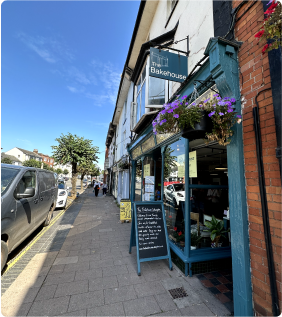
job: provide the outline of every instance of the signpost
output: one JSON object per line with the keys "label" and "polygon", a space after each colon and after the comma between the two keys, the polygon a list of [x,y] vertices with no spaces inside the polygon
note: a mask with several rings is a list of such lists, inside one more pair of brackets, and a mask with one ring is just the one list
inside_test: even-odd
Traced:
{"label": "signpost", "polygon": [[132,246],[137,246],[137,265],[138,275],[141,276],[141,271],[140,264],[141,262],[165,259],[169,259],[169,267],[172,271],[172,264],[168,240],[167,227],[166,228],[165,215],[162,202],[134,202],[134,209],[132,221],[130,244],[129,253],[131,253]]}
{"label": "signpost", "polygon": [[188,60],[187,56],[171,53],[167,51],[162,50],[151,47],[150,50],[150,59],[149,76],[165,79],[170,81],[183,82],[188,75]]}

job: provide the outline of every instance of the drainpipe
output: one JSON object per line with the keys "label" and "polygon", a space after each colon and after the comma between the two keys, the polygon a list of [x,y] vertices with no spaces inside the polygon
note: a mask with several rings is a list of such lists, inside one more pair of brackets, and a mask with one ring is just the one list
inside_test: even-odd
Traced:
{"label": "drainpipe", "polygon": [[257,106],[253,108],[254,125],[256,140],[256,145],[257,159],[259,179],[259,184],[261,200],[262,210],[263,224],[265,235],[266,250],[267,254],[268,268],[270,281],[270,285],[272,304],[272,310],[273,316],[280,316],[279,307],[279,303],[277,289],[274,263],[273,256],[271,236],[269,222],[267,199],[265,186],[264,169],[262,155],[262,147],[260,125],[259,118],[257,97],[264,91],[271,89],[272,88],[268,88],[260,91],[256,96],[255,101]]}

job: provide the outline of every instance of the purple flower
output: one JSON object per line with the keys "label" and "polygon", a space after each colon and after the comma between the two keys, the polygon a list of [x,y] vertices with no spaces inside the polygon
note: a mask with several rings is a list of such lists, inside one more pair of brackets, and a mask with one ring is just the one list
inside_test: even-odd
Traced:
{"label": "purple flower", "polygon": [[187,97],[187,95],[186,95],[182,97],[182,99],[186,99]]}
{"label": "purple flower", "polygon": [[173,112],[173,109],[170,109],[166,112],[171,113]]}
{"label": "purple flower", "polygon": [[216,104],[211,105],[215,108],[216,106]]}
{"label": "purple flower", "polygon": [[166,110],[163,110],[160,112],[163,116],[166,112]]}
{"label": "purple flower", "polygon": [[215,97],[219,96],[219,94],[214,94],[213,97]]}
{"label": "purple flower", "polygon": [[226,104],[224,101],[220,101],[219,100],[218,105],[223,106]]}
{"label": "purple flower", "polygon": [[157,135],[157,132],[154,132],[155,135]]}
{"label": "purple flower", "polygon": [[188,105],[188,102],[186,102],[185,105]]}
{"label": "purple flower", "polygon": [[238,118],[242,118],[241,115],[237,115]]}
{"label": "purple flower", "polygon": [[233,109],[232,108],[228,108],[227,111],[228,113],[233,112]]}
{"label": "purple flower", "polygon": [[212,112],[207,115],[210,117],[214,115],[215,113],[215,111]]}
{"label": "purple flower", "polygon": [[199,104],[199,107],[202,107],[204,105]]}
{"label": "purple flower", "polygon": [[233,103],[236,102],[236,99],[232,98],[229,100]]}
{"label": "purple flower", "polygon": [[172,117],[179,118],[179,116],[180,115],[176,114]]}
{"label": "purple flower", "polygon": [[215,99],[220,100],[221,100],[221,97],[218,97]]}
{"label": "purple flower", "polygon": [[222,116],[225,114],[221,112],[220,113],[219,111],[219,115]]}
{"label": "purple flower", "polygon": [[153,127],[154,127],[158,124],[156,122],[152,122]]}
{"label": "purple flower", "polygon": [[209,98],[205,100],[204,103],[208,102],[210,99],[211,98]]}
{"label": "purple flower", "polygon": [[179,95],[175,96],[178,98],[181,96]]}
{"label": "purple flower", "polygon": [[228,100],[230,98],[228,97],[224,97],[224,100]]}

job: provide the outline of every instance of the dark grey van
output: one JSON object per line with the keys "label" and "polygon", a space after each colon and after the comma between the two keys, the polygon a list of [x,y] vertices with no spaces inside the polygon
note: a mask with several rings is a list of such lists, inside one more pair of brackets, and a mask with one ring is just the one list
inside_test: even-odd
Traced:
{"label": "dark grey van", "polygon": [[5,265],[9,253],[13,250],[27,237],[37,228],[42,224],[46,226],[50,223],[56,203],[57,197],[57,178],[55,173],[45,170],[31,167],[27,167],[5,164],[1,164],[1,272]]}

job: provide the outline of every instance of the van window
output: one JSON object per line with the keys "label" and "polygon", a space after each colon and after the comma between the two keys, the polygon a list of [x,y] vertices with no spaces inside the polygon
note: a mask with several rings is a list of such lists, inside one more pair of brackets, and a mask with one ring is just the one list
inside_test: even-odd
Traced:
{"label": "van window", "polygon": [[1,167],[1,194],[4,194],[8,189],[10,185],[16,176],[19,172],[19,169],[8,168],[6,167]]}
{"label": "van window", "polygon": [[17,193],[21,194],[24,193],[25,189],[28,187],[36,188],[36,172],[34,171],[27,171],[23,176],[21,180],[19,182],[17,186]]}

